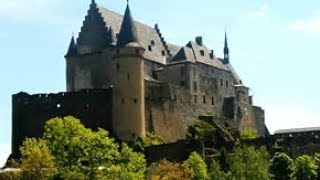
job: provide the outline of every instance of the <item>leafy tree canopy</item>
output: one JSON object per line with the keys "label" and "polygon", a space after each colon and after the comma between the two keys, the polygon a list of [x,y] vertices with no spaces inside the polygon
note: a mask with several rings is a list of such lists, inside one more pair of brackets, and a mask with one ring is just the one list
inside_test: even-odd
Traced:
{"label": "leafy tree canopy", "polygon": [[240,139],[244,139],[242,140],[249,139],[253,139],[257,138],[257,131],[254,129],[253,129],[247,128],[249,129],[245,129],[240,132]]}
{"label": "leafy tree canopy", "polygon": [[307,155],[304,155],[300,156],[294,160],[294,166],[293,171],[292,178],[298,180],[312,180],[316,179],[317,175],[317,166],[315,160],[311,157]]}
{"label": "leafy tree canopy", "polygon": [[189,156],[189,157],[187,161],[186,161],[189,166],[193,171],[194,173],[194,178],[192,179],[199,180],[203,180],[208,179],[207,170],[207,166],[206,164],[198,153],[194,152]]}
{"label": "leafy tree canopy", "polygon": [[273,176],[275,180],[289,180],[292,172],[293,164],[293,160],[286,154],[281,152],[277,152],[273,157],[270,162],[270,172]]}

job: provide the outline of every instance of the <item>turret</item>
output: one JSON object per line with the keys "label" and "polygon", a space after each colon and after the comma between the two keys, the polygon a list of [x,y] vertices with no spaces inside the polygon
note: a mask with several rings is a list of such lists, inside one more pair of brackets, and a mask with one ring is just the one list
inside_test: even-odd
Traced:
{"label": "turret", "polygon": [[113,129],[115,134],[121,139],[127,141],[134,140],[138,138],[145,138],[146,134],[145,129],[145,105],[144,64],[143,54],[145,50],[140,44],[136,29],[130,10],[129,6],[128,4],[125,13],[118,38],[116,49],[114,73],[115,82],[113,90]]}
{"label": "turret", "polygon": [[224,64],[229,64],[229,59],[230,61],[229,56],[229,51],[227,39],[227,34],[225,31],[225,36],[224,51]]}
{"label": "turret", "polygon": [[75,41],[73,34],[69,45],[69,47],[67,53],[65,56],[66,57],[68,57],[77,55],[77,49]]}
{"label": "turret", "polygon": [[65,56],[66,62],[66,88],[68,92],[73,91],[74,91],[74,68],[73,64],[74,62],[77,58],[78,53],[77,48],[77,46],[73,34],[72,36],[67,53]]}

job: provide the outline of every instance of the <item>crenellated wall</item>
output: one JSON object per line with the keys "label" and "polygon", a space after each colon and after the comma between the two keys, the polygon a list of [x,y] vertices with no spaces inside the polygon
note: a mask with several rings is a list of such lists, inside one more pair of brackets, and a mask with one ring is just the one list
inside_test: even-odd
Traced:
{"label": "crenellated wall", "polygon": [[80,119],[83,124],[88,128],[95,130],[102,128],[112,132],[112,89],[106,90],[85,90],[78,92],[73,92],[53,94],[39,94],[31,95],[22,92],[12,96],[12,149],[13,157],[17,157],[19,153],[19,148],[25,137],[41,137],[44,129],[45,122],[52,118],[58,117],[73,116]]}

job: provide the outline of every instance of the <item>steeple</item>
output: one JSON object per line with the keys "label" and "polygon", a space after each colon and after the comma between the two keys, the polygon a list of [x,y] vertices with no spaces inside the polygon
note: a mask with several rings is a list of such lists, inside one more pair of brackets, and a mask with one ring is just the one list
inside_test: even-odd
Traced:
{"label": "steeple", "polygon": [[227,37],[227,33],[225,30],[225,36],[224,51],[224,64],[228,64],[229,62],[229,51]]}
{"label": "steeple", "polygon": [[120,31],[118,38],[117,45],[119,46],[123,46],[127,44],[132,42],[137,43],[139,43],[137,32],[133,19],[131,13],[129,6],[129,3],[128,3],[126,8],[125,15],[124,15]]}
{"label": "steeple", "polygon": [[72,35],[72,36],[68,50],[67,54],[64,56],[68,57],[77,55],[77,49],[74,37],[74,35]]}

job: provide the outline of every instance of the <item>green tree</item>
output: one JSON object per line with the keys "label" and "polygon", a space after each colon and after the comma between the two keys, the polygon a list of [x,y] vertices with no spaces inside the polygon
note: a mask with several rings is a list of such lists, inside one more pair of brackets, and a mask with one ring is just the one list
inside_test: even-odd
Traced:
{"label": "green tree", "polygon": [[177,163],[173,163],[166,160],[162,160],[156,167],[150,169],[151,173],[150,171],[151,176],[150,179],[153,180],[191,180],[193,176],[193,172],[190,168],[186,162],[182,163],[183,164]]}
{"label": "green tree", "polygon": [[122,144],[122,148],[119,155],[116,160],[114,164],[108,167],[104,170],[104,178],[107,179],[112,179],[131,180],[138,180],[145,179],[146,163],[146,161],[143,154],[139,153],[133,152],[133,150],[129,148],[126,144]]}
{"label": "green tree", "polygon": [[100,128],[98,132],[94,132],[91,130],[84,127],[80,122],[81,121],[70,116],[63,118],[55,118],[48,121],[45,126],[44,139],[47,141],[51,151],[55,158],[60,172],[65,173],[63,172],[67,170],[73,172],[77,172],[84,171],[91,179],[97,176],[99,166],[103,165],[105,166],[109,166],[115,162],[115,159],[118,155],[118,145],[114,141],[114,140],[108,137],[108,133]]}
{"label": "green tree", "polygon": [[206,141],[214,141],[216,138],[216,129],[210,124],[204,121],[199,121],[201,120],[197,121],[191,126],[189,128],[187,135],[187,139],[193,143],[196,143],[196,146],[200,147],[202,152],[201,156],[204,158],[205,156],[205,145]]}
{"label": "green tree", "polygon": [[314,159],[307,155],[303,155],[301,156],[300,156],[294,160],[294,166],[292,175],[293,179],[300,180],[313,180],[317,178],[317,167],[316,163]]}
{"label": "green tree", "polygon": [[247,180],[247,179],[251,180],[258,179],[260,180],[269,179],[269,155],[265,148],[261,148],[257,150],[253,147],[242,146],[238,146],[234,148],[233,153],[229,158],[228,163],[230,167],[230,171],[233,177],[233,178],[241,180]]}
{"label": "green tree", "polygon": [[242,140],[249,139],[253,139],[257,138],[257,131],[254,129],[247,128],[247,129],[242,130],[240,133],[240,139],[244,139]]}
{"label": "green tree", "polygon": [[22,179],[46,179],[53,178],[53,177],[57,172],[54,161],[54,157],[52,156],[50,151],[45,141],[41,139],[30,138],[27,138],[23,143],[22,147],[20,149],[22,157],[21,156],[21,161]]}
{"label": "green tree", "polygon": [[119,146],[113,139],[108,137],[108,132],[102,129],[100,129],[96,132],[86,128],[81,124],[79,120],[70,116],[63,118],[55,118],[48,121],[45,126],[44,138],[47,142],[50,149],[55,158],[56,163],[59,169],[60,177],[64,179],[75,179],[73,178],[82,179],[84,175],[88,179],[103,179],[106,177],[115,177],[123,179],[140,179],[144,176],[144,172],[146,169],[146,162],[142,154],[133,152],[127,145],[123,144],[121,148]]}
{"label": "green tree", "polygon": [[317,180],[320,180],[320,154],[318,153],[316,153],[314,157],[315,162],[317,166]]}
{"label": "green tree", "polygon": [[194,178],[192,179],[199,180],[203,180],[208,179],[207,170],[207,166],[206,164],[198,153],[194,152],[189,156],[189,157],[186,162],[193,171],[194,173]]}
{"label": "green tree", "polygon": [[143,144],[144,147],[158,145],[164,144],[165,143],[161,136],[160,136],[157,134],[153,132],[147,132],[146,134],[146,138],[145,138],[142,140]]}
{"label": "green tree", "polygon": [[292,173],[293,160],[286,154],[281,152],[277,152],[273,157],[271,160],[270,165],[270,171],[273,176],[275,180],[289,180]]}
{"label": "green tree", "polygon": [[209,168],[209,172],[208,175],[210,180],[226,180],[230,178],[230,172],[225,173],[221,168],[220,164],[217,161],[213,160]]}

